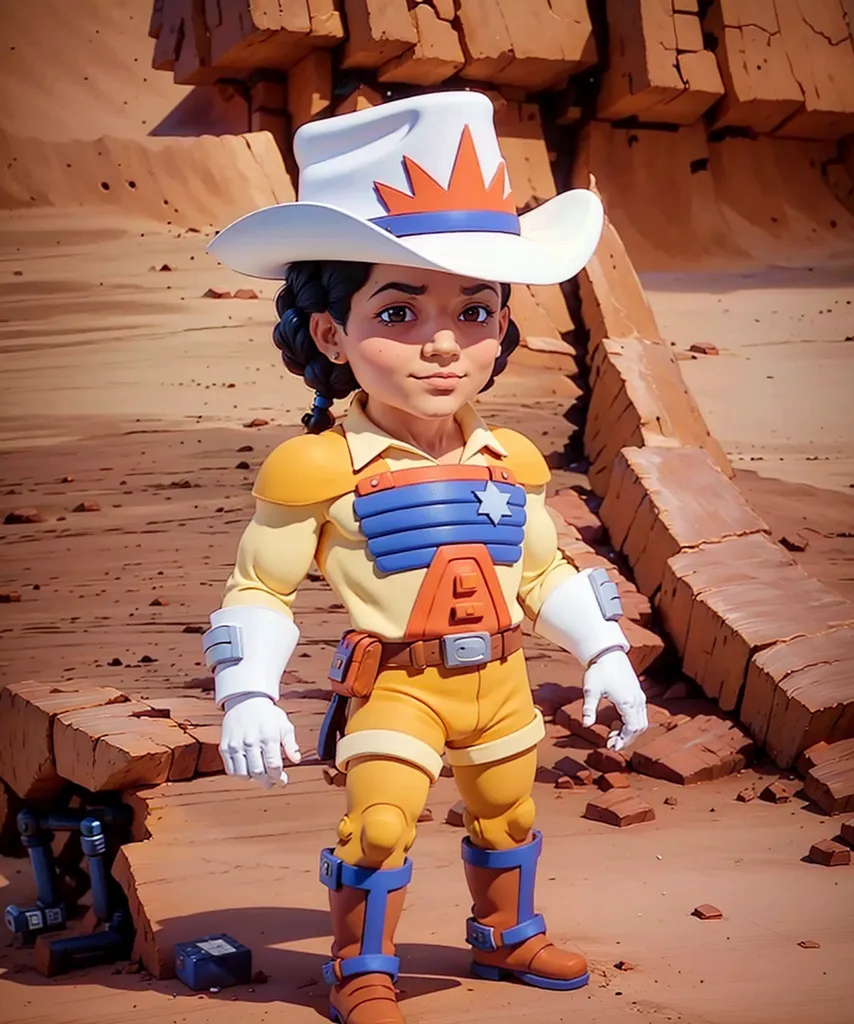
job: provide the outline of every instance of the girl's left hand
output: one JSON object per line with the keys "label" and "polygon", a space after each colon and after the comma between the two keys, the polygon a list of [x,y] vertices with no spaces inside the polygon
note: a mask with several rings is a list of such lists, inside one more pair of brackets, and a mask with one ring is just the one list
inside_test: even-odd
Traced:
{"label": "girl's left hand", "polygon": [[648,728],[646,698],[636,674],[625,652],[612,649],[587,668],[583,680],[583,699],[582,724],[589,727],[595,723],[599,702],[604,697],[614,704],[623,722],[622,729],[612,731],[607,742],[607,749],[618,751],[631,743]]}

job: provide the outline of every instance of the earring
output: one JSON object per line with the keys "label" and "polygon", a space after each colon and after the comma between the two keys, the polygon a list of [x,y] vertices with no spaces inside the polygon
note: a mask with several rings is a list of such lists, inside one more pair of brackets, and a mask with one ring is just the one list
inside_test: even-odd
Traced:
{"label": "earring", "polygon": [[332,352],[334,353],[331,353],[330,358],[332,361],[337,363],[340,359],[341,358],[340,353],[336,352]]}

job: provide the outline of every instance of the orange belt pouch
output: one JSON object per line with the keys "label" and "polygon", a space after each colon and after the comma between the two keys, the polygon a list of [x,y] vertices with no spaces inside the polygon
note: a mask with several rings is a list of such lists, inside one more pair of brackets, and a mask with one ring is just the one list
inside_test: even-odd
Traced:
{"label": "orange belt pouch", "polygon": [[333,691],[347,697],[365,698],[372,692],[379,670],[383,644],[373,635],[356,630],[348,630],[342,636],[334,655],[329,673],[329,680]]}

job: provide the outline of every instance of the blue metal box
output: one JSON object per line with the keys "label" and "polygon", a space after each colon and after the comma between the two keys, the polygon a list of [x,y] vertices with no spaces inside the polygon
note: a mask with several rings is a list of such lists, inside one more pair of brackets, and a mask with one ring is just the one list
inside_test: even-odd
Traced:
{"label": "blue metal box", "polygon": [[249,983],[252,977],[251,950],[226,934],[217,934],[194,941],[175,944],[175,975],[191,989],[196,991]]}

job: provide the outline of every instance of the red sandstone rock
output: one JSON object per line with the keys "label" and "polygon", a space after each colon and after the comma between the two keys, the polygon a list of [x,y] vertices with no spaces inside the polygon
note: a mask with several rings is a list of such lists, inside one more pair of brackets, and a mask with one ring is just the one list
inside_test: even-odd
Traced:
{"label": "red sandstone rock", "polygon": [[796,761],[801,752],[823,740],[832,742],[852,733],[854,725],[854,627],[845,626],[810,636],[803,636],[768,647],[755,655],[748,666],[741,717],[756,740],[766,747],[779,766],[788,767]]}
{"label": "red sandstone rock", "polygon": [[463,67],[465,59],[458,35],[452,26],[446,21],[441,19],[428,4],[422,3],[409,12],[417,35],[416,46],[378,67],[377,80],[386,83],[407,83],[427,87],[439,84],[453,75]]}
{"label": "red sandstone rock", "polygon": [[854,819],[842,823],[840,827],[840,833],[845,842],[854,847]]}
{"label": "red sandstone rock", "polygon": [[65,783],[55,767],[52,733],[55,716],[129,701],[125,695],[113,688],[68,684],[53,684],[28,681],[9,684],[0,691],[0,775],[18,796],[26,800],[49,799],[58,793]]}
{"label": "red sandstone rock", "polygon": [[583,817],[619,827],[655,820],[655,815],[653,808],[633,792],[628,792],[623,789],[614,789],[588,802]]}
{"label": "red sandstone rock", "polygon": [[346,786],[346,773],[341,772],[333,766],[327,765],[323,765],[323,773],[324,781],[331,786],[342,787]]}
{"label": "red sandstone rock", "polygon": [[801,940],[796,944],[800,947],[806,949],[816,949],[821,948],[820,943],[813,940]]}
{"label": "red sandstone rock", "polygon": [[602,791],[606,792],[617,789],[629,789],[631,784],[627,774],[620,772],[613,772],[601,775],[597,780],[597,784]]}
{"label": "red sandstone rock", "polygon": [[601,703],[598,712],[598,721],[591,726],[584,726],[581,721],[582,715],[583,699],[578,699],[557,710],[554,719],[555,723],[567,729],[573,734],[598,747],[604,747],[612,729],[619,726],[619,716],[613,705],[605,701]]}
{"label": "red sandstone rock", "polygon": [[10,525],[19,524],[32,524],[44,522],[46,521],[45,517],[36,509],[32,508],[22,508],[7,513],[4,519],[4,524]]}
{"label": "red sandstone rock", "polygon": [[723,914],[721,910],[710,904],[703,904],[698,906],[692,911],[692,915],[697,917],[701,920],[718,920],[723,918]]}
{"label": "red sandstone rock", "polygon": [[16,590],[11,590],[9,591],[4,591],[0,592],[0,603],[17,603],[21,602],[22,598],[20,591]]}
{"label": "red sandstone rock", "polygon": [[736,800],[740,802],[745,803],[752,801],[757,796],[755,788],[751,787],[747,787],[741,790],[736,796]]}
{"label": "red sandstone rock", "polygon": [[716,127],[741,126],[764,132],[771,131],[802,105],[802,92],[794,76],[786,45],[781,35],[775,5],[764,0],[717,0],[704,18],[704,29],[714,35],[718,42],[716,54],[726,92],[716,110]]}
{"label": "red sandstone rock", "polygon": [[804,783],[805,795],[828,814],[843,813],[854,810],[854,743],[850,741],[842,741],[828,745],[822,760],[809,770]]}
{"label": "red sandstone rock", "polygon": [[448,811],[445,820],[446,823],[455,827],[465,827],[464,815],[465,809],[465,805],[463,801],[459,799]]}
{"label": "red sandstone rock", "polygon": [[620,752],[603,749],[597,749],[588,754],[587,765],[591,769],[605,773],[624,772],[628,770],[628,758]]}
{"label": "red sandstone rock", "polygon": [[238,288],[233,294],[234,299],[249,300],[253,300],[258,299],[259,296],[255,290],[250,288]]}
{"label": "red sandstone rock", "polygon": [[406,0],[343,0],[347,19],[347,33],[342,68],[377,68],[415,45],[418,41],[416,29],[410,17]]}
{"label": "red sandstone rock", "polygon": [[743,770],[753,754],[753,743],[738,727],[725,719],[707,715],[700,715],[690,719],[641,746],[633,749],[630,762],[633,770],[657,778],[684,785],[713,780]]}
{"label": "red sandstone rock", "polygon": [[809,859],[818,864],[825,866],[839,866],[851,864],[851,849],[831,840],[823,840],[812,845],[809,851]]}
{"label": "red sandstone rock", "polygon": [[425,807],[422,811],[417,820],[418,823],[425,823],[430,822],[434,820],[434,816],[432,811],[429,807]]}
{"label": "red sandstone rock", "polygon": [[330,52],[326,49],[314,48],[289,70],[287,81],[287,107],[290,118],[290,129],[295,132],[299,127],[324,113],[329,107],[332,101],[332,65]]}
{"label": "red sandstone rock", "polygon": [[99,503],[94,501],[79,502],[71,511],[76,513],[93,512],[97,512],[101,511],[101,507]]}
{"label": "red sandstone rock", "polygon": [[788,786],[779,780],[765,787],[760,794],[760,798],[766,801],[774,803],[786,803],[791,800],[793,793],[792,787]]}
{"label": "red sandstone rock", "polygon": [[210,287],[203,293],[202,297],[214,299],[228,299],[232,298],[232,292],[211,287]]}

